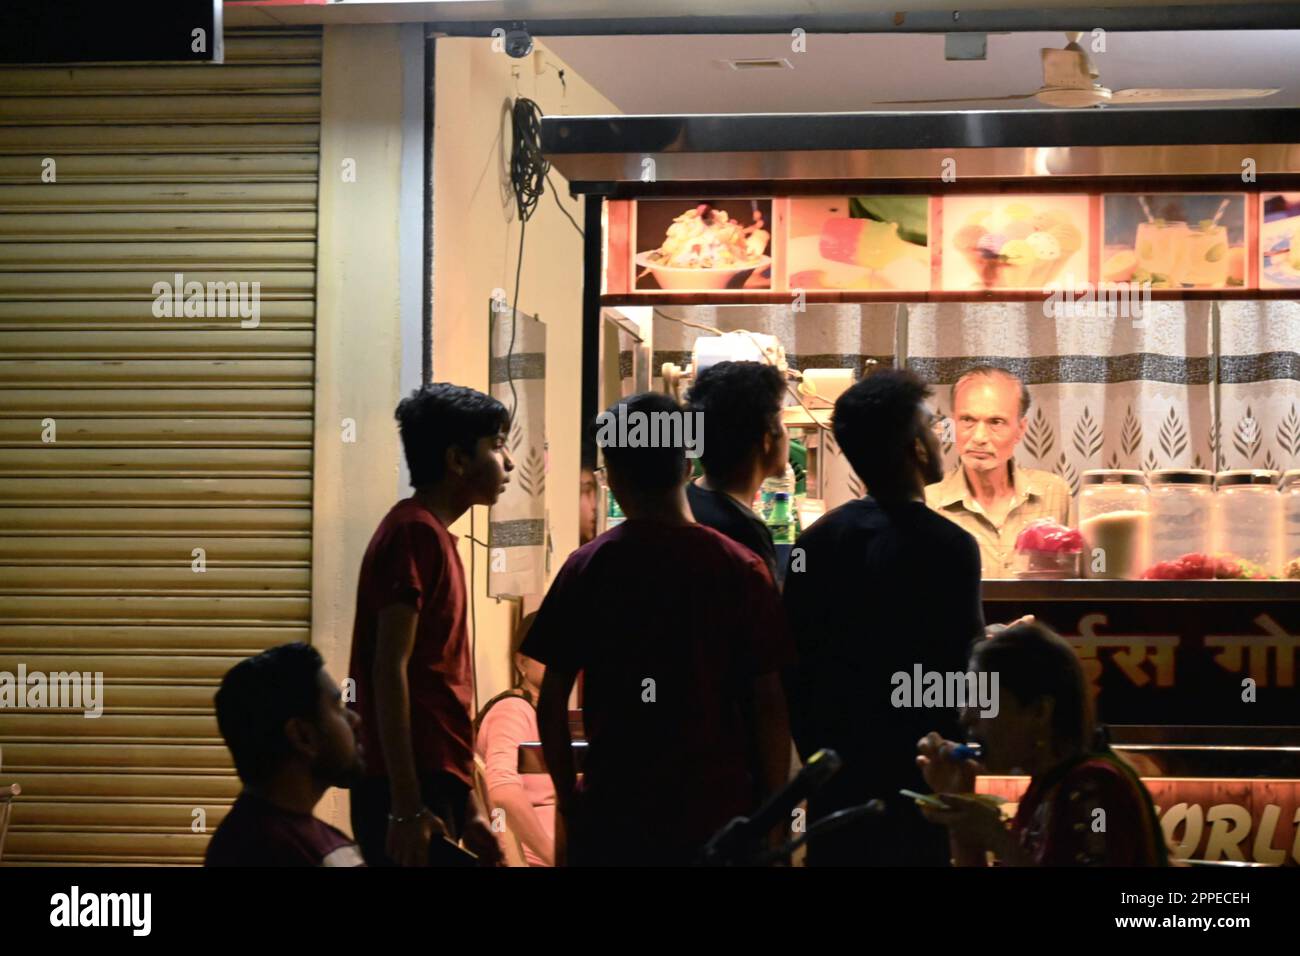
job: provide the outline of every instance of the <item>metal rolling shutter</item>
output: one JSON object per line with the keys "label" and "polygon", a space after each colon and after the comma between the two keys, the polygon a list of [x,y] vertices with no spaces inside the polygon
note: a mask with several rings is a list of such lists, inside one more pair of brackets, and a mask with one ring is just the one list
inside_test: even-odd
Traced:
{"label": "metal rolling shutter", "polygon": [[[96,720],[65,709],[0,710],[0,783],[21,783],[3,863],[196,863],[239,787],[212,713],[212,696],[223,673],[240,658],[277,643],[309,639],[314,318],[321,39],[318,32],[228,34],[226,65],[0,68],[0,672],[103,672],[104,713]],[[155,318],[153,283],[185,280],[261,282],[260,328],[241,328],[239,318]],[[55,159],[56,183],[40,181],[45,157]],[[195,807],[206,810],[207,833],[192,831]],[[206,549],[207,572],[192,570],[194,548]],[[42,441],[44,419],[55,419],[55,443]]]}

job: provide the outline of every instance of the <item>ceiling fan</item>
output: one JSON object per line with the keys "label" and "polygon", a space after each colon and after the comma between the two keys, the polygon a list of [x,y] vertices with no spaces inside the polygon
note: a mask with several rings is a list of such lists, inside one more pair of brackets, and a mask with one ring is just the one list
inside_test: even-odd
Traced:
{"label": "ceiling fan", "polygon": [[1176,89],[1136,88],[1113,91],[1097,83],[1099,72],[1078,42],[1083,32],[1067,32],[1067,45],[1062,49],[1042,49],[1043,86],[1031,93],[1002,96],[881,101],[877,105],[934,104],[973,102],[993,102],[1035,99],[1048,106],[1063,108],[1080,108],[1112,104],[1146,104],[1209,101],[1223,101],[1258,98],[1278,93],[1279,89]]}

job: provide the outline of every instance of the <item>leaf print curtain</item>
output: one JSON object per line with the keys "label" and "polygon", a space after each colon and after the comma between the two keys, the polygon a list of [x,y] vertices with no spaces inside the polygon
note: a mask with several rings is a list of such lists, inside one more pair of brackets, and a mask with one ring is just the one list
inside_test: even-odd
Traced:
{"label": "leaf print curtain", "polygon": [[1221,304],[1220,406],[1223,425],[1222,468],[1265,468],[1282,470],[1300,468],[1300,303],[1286,300],[1226,302]]}
{"label": "leaf print curtain", "polygon": [[[1016,303],[923,304],[908,306],[907,365],[936,387],[936,401],[943,415],[951,415],[949,386],[969,367],[983,363],[1007,368],[1029,385],[1032,402],[1027,430],[1015,457],[1019,464],[1060,474],[1077,495],[1082,471],[1095,468],[1152,469],[1178,467],[1215,468],[1213,424],[1213,371],[1211,302],[1154,302],[1142,318],[1050,318],[1040,302]],[[953,442],[943,442],[947,470],[958,466]]]}
{"label": "leaf print curtain", "polygon": [[[655,310],[653,370],[667,360],[685,366],[698,331],[670,319],[679,318],[727,331],[740,328],[777,335],[793,368],[827,367],[852,368],[860,378],[870,358],[888,367],[900,347],[905,364],[936,387],[935,403],[942,414],[951,414],[949,387],[969,366],[989,363],[1007,368],[1029,385],[1032,399],[1027,432],[1016,454],[1019,464],[1060,474],[1077,495],[1082,471],[1095,468],[1157,469],[1162,468],[1300,468],[1300,302],[1280,300],[1249,302],[1153,302],[1139,319],[1047,317],[1040,302],[838,305],[815,305],[796,313],[788,305],[660,307]],[[861,494],[861,484],[834,447],[829,440],[824,496],[828,509]],[[943,442],[946,469],[958,465],[951,440]]]}
{"label": "leaf print curtain", "polygon": [[[507,446],[515,467],[505,491],[489,511],[488,547],[489,553],[488,595],[495,597],[518,597],[544,593],[546,582],[546,522],[545,499],[546,458],[545,419],[545,325],[536,319],[518,312],[514,315],[493,314],[489,381],[491,394],[514,411]],[[512,327],[515,340],[511,351]]]}

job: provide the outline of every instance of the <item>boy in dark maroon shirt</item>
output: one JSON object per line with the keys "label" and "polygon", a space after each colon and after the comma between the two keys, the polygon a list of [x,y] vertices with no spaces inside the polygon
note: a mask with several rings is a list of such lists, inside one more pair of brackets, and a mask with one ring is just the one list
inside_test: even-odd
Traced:
{"label": "boy in dark maroon shirt", "polygon": [[439,382],[422,388],[399,404],[396,414],[415,494],[395,504],[376,529],[362,562],[358,586],[350,672],[356,683],[356,709],[362,716],[362,740],[368,754],[367,776],[352,790],[352,825],[369,865],[426,865],[449,840],[461,840],[486,863],[499,863],[499,847],[472,793],[472,672],[466,615],[466,581],[450,525],[472,506],[495,504],[513,468],[505,443],[510,417],[501,402],[471,389]]}
{"label": "boy in dark maroon shirt", "polygon": [[226,675],[215,698],[217,721],[245,787],[212,837],[205,857],[206,866],[363,866],[358,847],[340,831],[313,816],[312,810],[330,786],[348,787],[361,773],[362,755],[355,738],[356,715],[342,706],[342,695],[326,671],[319,653],[308,645],[300,643],[276,647],[236,664]]}
{"label": "boy in dark maroon shirt", "polygon": [[[751,814],[762,798],[785,785],[791,746],[779,670],[791,661],[791,648],[778,595],[765,563],[746,548],[693,520],[685,495],[685,460],[683,447],[620,447],[603,443],[609,483],[628,520],[579,549],[565,562],[543,602],[521,652],[548,665],[538,704],[540,732],[557,799],[557,852],[572,865],[678,865],[690,863],[710,837],[735,816]],[[567,711],[568,696],[579,671],[585,672],[583,718],[588,740],[583,782],[576,786]],[[683,413],[668,395],[645,394],[626,400],[627,416]]]}

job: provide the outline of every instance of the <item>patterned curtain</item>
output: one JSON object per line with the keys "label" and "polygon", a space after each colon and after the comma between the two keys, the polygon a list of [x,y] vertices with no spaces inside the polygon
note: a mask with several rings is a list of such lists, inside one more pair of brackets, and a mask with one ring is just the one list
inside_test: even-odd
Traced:
{"label": "patterned curtain", "polygon": [[[1098,468],[1156,469],[1161,468],[1300,468],[1300,302],[1279,300],[1248,302],[1153,302],[1142,318],[1047,318],[1041,303],[941,303],[907,305],[903,331],[907,365],[936,387],[936,406],[950,415],[949,386],[972,364],[991,364],[1008,368],[1030,386],[1032,399],[1027,433],[1016,453],[1020,464],[1061,474],[1077,495],[1083,470]],[[667,360],[685,366],[698,331],[671,320],[678,318],[728,331],[740,328],[779,336],[792,368],[852,368],[859,378],[869,357],[889,366],[894,360],[898,305],[813,305],[800,314],[785,306],[715,306],[661,307],[655,310],[653,370]],[[860,493],[860,485],[829,443],[827,507]],[[1219,355],[1215,356],[1212,312],[1219,308]],[[954,445],[944,443],[946,469],[957,467]]]}
{"label": "patterned curtain", "polygon": [[1223,425],[1221,446],[1222,468],[1266,468],[1284,470],[1300,466],[1300,302],[1286,300],[1225,302],[1221,304],[1220,408]]}
{"label": "patterned curtain", "polygon": [[[1060,474],[1077,494],[1082,471],[1094,468],[1154,469],[1176,467],[1213,468],[1211,302],[1151,302],[1144,318],[1048,318],[1039,302],[1024,303],[928,304],[908,306],[908,366],[937,387],[936,401],[944,414],[951,414],[948,386],[973,364],[991,364],[1007,368],[1029,385],[1032,399],[1028,430],[1015,455],[1019,464]],[[949,470],[957,465],[953,443],[944,443],[945,463]]]}
{"label": "patterned curtain", "polygon": [[[491,394],[515,411],[507,444],[515,466],[512,478],[496,505],[489,510],[489,568],[488,595],[495,597],[517,597],[544,593],[546,581],[545,440],[545,325],[529,315],[493,314],[489,381]],[[512,326],[514,330],[513,351],[511,345]]]}

